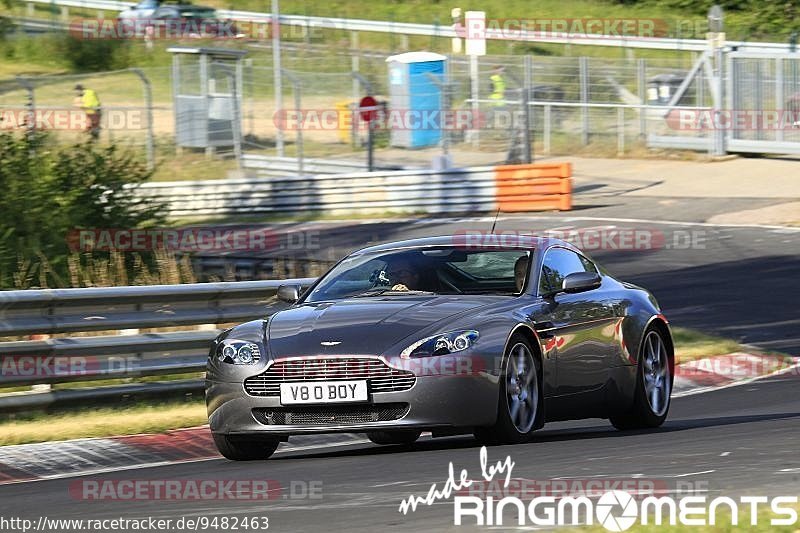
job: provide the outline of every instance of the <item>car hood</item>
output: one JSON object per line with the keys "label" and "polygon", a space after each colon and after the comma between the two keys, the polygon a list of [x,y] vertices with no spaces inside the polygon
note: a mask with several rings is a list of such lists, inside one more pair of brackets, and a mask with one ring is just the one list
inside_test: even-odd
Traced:
{"label": "car hood", "polygon": [[315,355],[381,355],[391,346],[416,333],[422,335],[427,328],[442,320],[498,302],[496,298],[481,296],[470,297],[458,296],[429,296],[425,295],[358,298],[338,301],[304,304],[276,313],[270,320],[267,338],[270,353],[273,358]]}

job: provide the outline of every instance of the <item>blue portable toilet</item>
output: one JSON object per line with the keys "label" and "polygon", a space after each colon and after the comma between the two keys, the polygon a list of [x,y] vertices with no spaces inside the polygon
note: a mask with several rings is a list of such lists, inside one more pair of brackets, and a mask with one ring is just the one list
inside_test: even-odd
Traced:
{"label": "blue portable toilet", "polygon": [[442,136],[442,90],[439,84],[444,82],[446,56],[430,52],[409,52],[387,57],[389,76],[389,109],[388,126],[390,130],[390,146],[409,148],[420,148],[438,145]]}

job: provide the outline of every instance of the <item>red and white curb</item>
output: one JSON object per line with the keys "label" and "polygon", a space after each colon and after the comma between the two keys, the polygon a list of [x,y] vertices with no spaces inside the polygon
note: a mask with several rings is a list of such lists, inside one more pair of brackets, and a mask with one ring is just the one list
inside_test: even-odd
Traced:
{"label": "red and white curb", "polygon": [[[0,485],[4,484],[71,477],[161,466],[178,463],[202,461],[221,458],[213,442],[208,425],[170,431],[159,434],[144,434],[102,438],[90,438],[53,442],[4,446],[0,447]],[[292,438],[293,442],[282,444],[278,452],[313,450],[338,446],[371,442],[356,434],[336,434],[332,435],[312,435]]]}
{"label": "red and white curb", "polygon": [[[14,483],[63,478],[160,466],[184,462],[220,459],[207,425],[156,434],[146,434],[101,438],[91,438],[0,447],[0,484]],[[677,367],[672,397],[681,397],[750,382],[754,380],[778,374],[799,372],[800,362],[782,357],[736,353],[687,362]],[[368,443],[369,441],[356,434],[329,434],[294,437],[291,443],[283,443],[277,452],[316,450],[337,446]]]}
{"label": "red and white curb", "polygon": [[745,384],[757,379],[784,374],[797,374],[800,370],[800,359],[777,355],[733,353],[689,361],[677,366],[675,374],[672,397],[679,397],[702,393],[732,386]]}

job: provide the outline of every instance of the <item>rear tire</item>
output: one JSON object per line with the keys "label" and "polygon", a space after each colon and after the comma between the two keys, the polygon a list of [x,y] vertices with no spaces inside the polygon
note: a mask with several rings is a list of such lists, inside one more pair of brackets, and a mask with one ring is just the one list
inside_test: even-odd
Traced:
{"label": "rear tire", "polygon": [[213,434],[213,439],[218,450],[225,458],[235,461],[260,460],[269,458],[276,450],[280,441],[277,437],[257,437],[217,434]]}
{"label": "rear tire", "polygon": [[394,431],[379,431],[367,432],[368,439],[374,443],[380,445],[409,445],[414,443],[421,436],[421,431],[407,430],[396,430]]}
{"label": "rear tire", "polygon": [[657,328],[651,327],[645,333],[638,359],[634,397],[634,402],[630,411],[623,413],[610,415],[610,423],[619,430],[626,430],[655,428],[661,426],[666,419],[669,409],[673,378],[673,366],[674,356],[668,350],[662,334]]}
{"label": "rear tire", "polygon": [[485,444],[513,444],[527,442],[534,431],[542,426],[541,365],[527,339],[520,335],[513,335],[509,343],[509,347],[504,358],[504,365],[500,378],[497,420],[493,426],[476,428],[474,434],[478,441]]}

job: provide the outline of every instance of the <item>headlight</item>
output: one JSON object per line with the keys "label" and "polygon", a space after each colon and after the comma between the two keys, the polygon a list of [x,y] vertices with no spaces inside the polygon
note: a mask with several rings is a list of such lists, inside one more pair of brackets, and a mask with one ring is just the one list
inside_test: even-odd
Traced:
{"label": "headlight", "polygon": [[226,339],[219,344],[216,350],[216,355],[219,361],[232,364],[253,364],[259,361],[261,356],[259,348],[257,344],[250,342]]}
{"label": "headlight", "polygon": [[472,330],[445,333],[436,335],[422,339],[414,343],[402,351],[400,355],[404,358],[435,356],[459,352],[468,349],[476,342],[479,337],[478,331]]}

